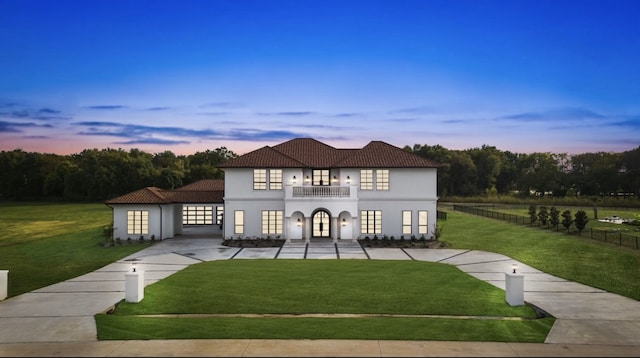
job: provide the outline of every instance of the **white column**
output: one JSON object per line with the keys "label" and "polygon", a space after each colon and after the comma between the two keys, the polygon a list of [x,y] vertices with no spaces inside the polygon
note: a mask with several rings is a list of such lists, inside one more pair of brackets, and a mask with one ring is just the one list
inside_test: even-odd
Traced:
{"label": "white column", "polygon": [[505,280],[506,302],[511,306],[519,306],[524,305],[524,275],[520,274],[512,273],[505,273]]}
{"label": "white column", "polygon": [[7,270],[0,270],[0,301],[5,299],[8,295],[8,275],[9,271]]}
{"label": "white column", "polygon": [[144,271],[138,271],[134,271],[125,273],[125,298],[126,302],[137,303],[141,301],[144,297]]}
{"label": "white column", "polygon": [[312,233],[311,229],[311,217],[305,217],[303,223],[304,221],[304,228],[303,228],[305,235],[305,242],[308,243],[310,242],[310,238]]}

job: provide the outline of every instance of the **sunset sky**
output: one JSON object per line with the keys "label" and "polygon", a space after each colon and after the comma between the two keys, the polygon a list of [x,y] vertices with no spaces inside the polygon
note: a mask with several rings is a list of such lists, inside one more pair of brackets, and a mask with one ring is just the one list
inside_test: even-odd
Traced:
{"label": "sunset sky", "polygon": [[225,146],[238,154],[298,137],[312,137],[339,148],[359,148],[374,139],[401,147],[416,144],[441,145],[450,149],[465,149],[487,145],[518,153],[549,152],[569,154],[600,151],[621,152],[640,146],[640,1],[481,0],[293,1],[94,0],[88,1],[0,0],[0,149],[75,154],[87,148],[136,148],[153,153],[169,150],[182,155]]}

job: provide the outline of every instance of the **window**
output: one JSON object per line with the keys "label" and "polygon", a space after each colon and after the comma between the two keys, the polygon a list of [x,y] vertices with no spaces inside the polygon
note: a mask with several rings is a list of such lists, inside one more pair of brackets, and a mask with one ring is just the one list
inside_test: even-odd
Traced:
{"label": "window", "polygon": [[329,174],[329,170],[325,169],[314,169],[313,172],[313,178],[312,185],[317,186],[326,186],[330,185]]}
{"label": "window", "polygon": [[256,190],[266,190],[267,188],[267,182],[266,169],[254,169],[253,174],[253,189]]}
{"label": "window", "polygon": [[234,233],[237,234],[244,234],[244,211],[242,210],[236,210],[234,213]]}
{"label": "window", "polygon": [[380,169],[376,170],[376,190],[389,190],[389,170],[387,169]]}
{"label": "window", "polygon": [[213,225],[213,206],[208,205],[202,206],[197,206],[183,205],[183,225]]}
{"label": "window", "polygon": [[224,213],[224,206],[217,206],[216,209],[216,224],[218,225],[222,225],[223,221]]}
{"label": "window", "polygon": [[134,234],[143,235],[148,234],[148,210],[128,210],[127,213],[127,234]]}
{"label": "window", "polygon": [[373,190],[373,170],[369,169],[362,169],[360,172],[360,189],[363,190]]}
{"label": "window", "polygon": [[271,169],[269,173],[269,189],[272,190],[280,190],[283,188],[282,177],[282,170],[280,169]]}
{"label": "window", "polygon": [[377,210],[361,210],[361,234],[379,234],[382,232],[381,227],[381,211]]}
{"label": "window", "polygon": [[428,232],[428,212],[426,211],[418,211],[418,234],[427,234]]}
{"label": "window", "polygon": [[262,213],[262,234],[282,234],[283,211],[277,210],[263,210]]}
{"label": "window", "polygon": [[402,211],[402,234],[411,234],[412,232],[412,222],[411,224],[412,218],[412,211],[408,211],[404,210],[406,211]]}

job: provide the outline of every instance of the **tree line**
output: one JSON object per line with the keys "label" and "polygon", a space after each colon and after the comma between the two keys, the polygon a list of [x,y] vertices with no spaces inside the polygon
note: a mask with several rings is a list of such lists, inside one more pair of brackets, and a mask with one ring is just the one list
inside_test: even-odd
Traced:
{"label": "tree line", "polygon": [[[148,186],[154,186],[165,189],[173,189],[206,178],[223,178],[223,173],[217,166],[238,155],[224,147],[188,155],[176,155],[170,151],[152,154],[136,149],[88,149],[76,154],[62,155],[27,152],[19,149],[0,152],[0,200],[41,200],[92,201],[109,199]],[[403,148],[420,156],[440,162],[443,166],[438,170],[438,195],[443,199],[454,196],[504,195],[537,196],[550,195],[558,197],[571,196],[607,196],[611,193],[633,193],[637,199],[640,192],[640,147],[620,153],[598,152],[573,155],[549,153],[522,154],[499,150],[492,146],[462,150],[450,150],[438,145],[433,146],[417,144]]]}
{"label": "tree line", "polygon": [[0,152],[0,200],[38,200],[93,201],[109,199],[144,187],[153,186],[165,189],[173,189],[206,178],[223,178],[223,173],[217,166],[237,155],[225,147],[221,147],[212,151],[208,150],[190,155],[176,155],[170,151],[155,154],[151,154],[135,149],[127,151],[120,149],[87,149],[78,154],[66,155],[44,154],[18,150]]}
{"label": "tree line", "polygon": [[412,147],[406,146],[404,149],[420,156],[440,162],[444,166],[438,170],[438,193],[441,198],[452,196],[505,195],[514,194],[524,196],[535,195],[539,196],[550,195],[557,197],[574,196],[603,196],[633,194],[637,198],[640,193],[640,147],[620,153],[599,152],[574,155],[538,152],[529,154],[514,153],[499,150],[495,147],[485,145],[481,147],[464,150],[450,150],[438,145],[433,146],[416,144]]}

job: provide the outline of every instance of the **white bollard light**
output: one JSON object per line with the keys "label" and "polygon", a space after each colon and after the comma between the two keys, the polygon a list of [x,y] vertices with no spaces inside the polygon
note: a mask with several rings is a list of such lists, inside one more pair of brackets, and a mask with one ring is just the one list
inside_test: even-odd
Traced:
{"label": "white bollard light", "polygon": [[524,305],[524,275],[516,273],[516,266],[514,263],[512,273],[505,273],[505,284],[506,302],[511,306],[520,306]]}
{"label": "white bollard light", "polygon": [[9,271],[7,270],[0,270],[0,301],[5,299],[8,295],[8,275]]}
{"label": "white bollard light", "polygon": [[125,273],[125,301],[131,303],[139,303],[144,297],[144,271],[138,270],[133,265],[133,271]]}

